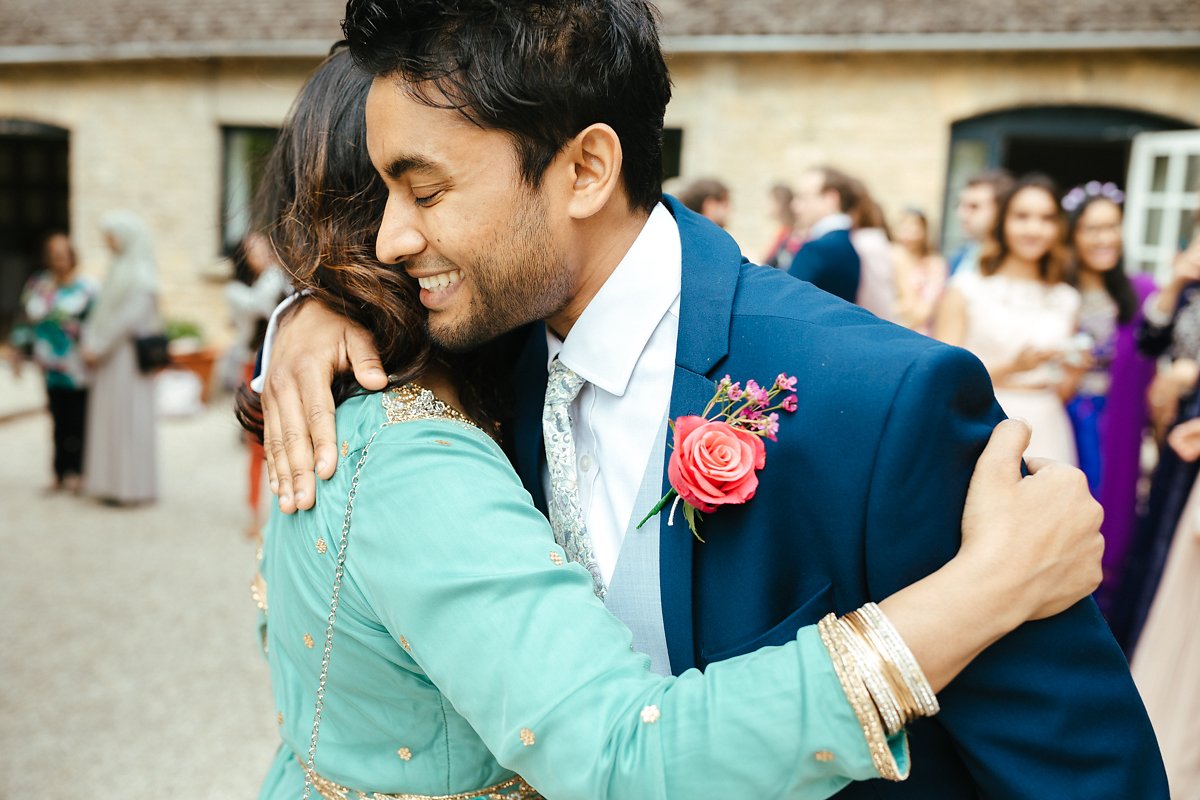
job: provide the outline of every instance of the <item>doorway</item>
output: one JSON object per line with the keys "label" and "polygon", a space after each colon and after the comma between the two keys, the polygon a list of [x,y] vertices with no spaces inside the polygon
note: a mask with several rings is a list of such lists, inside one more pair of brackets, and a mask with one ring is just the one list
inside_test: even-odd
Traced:
{"label": "doorway", "polygon": [[950,156],[943,213],[943,248],[946,253],[956,251],[965,242],[954,212],[958,193],[972,175],[987,169],[1005,168],[1017,176],[1038,171],[1051,176],[1063,192],[1092,180],[1125,186],[1133,138],[1142,133],[1191,128],[1185,121],[1150,113],[1102,106],[1035,106],[992,112],[956,122],[952,127]]}
{"label": "doorway", "polygon": [[0,340],[6,340],[17,313],[21,292],[28,277],[38,268],[40,243],[49,231],[69,229],[69,134],[65,129],[24,120],[0,120]]}

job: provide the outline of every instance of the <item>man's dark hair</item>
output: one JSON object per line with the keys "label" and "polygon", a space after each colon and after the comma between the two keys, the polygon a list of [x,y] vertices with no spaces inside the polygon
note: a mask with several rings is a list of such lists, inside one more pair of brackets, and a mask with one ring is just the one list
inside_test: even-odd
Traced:
{"label": "man's dark hair", "polygon": [[546,169],[566,143],[590,124],[604,123],[612,127],[620,139],[623,155],[622,178],[631,208],[649,211],[661,199],[663,118],[670,95],[670,82],[658,39],[656,10],[643,0],[349,0],[342,27],[356,62],[373,75],[403,78],[412,97],[434,107],[454,109],[478,126],[507,132],[515,143],[523,179],[537,188]]}
{"label": "man's dark hair", "polygon": [[831,191],[835,192],[839,198],[839,207],[842,213],[851,213],[856,209],[862,200],[864,186],[859,180],[840,170],[829,166],[820,166],[815,171],[822,176],[822,192]]}
{"label": "man's dark hair", "polygon": [[718,180],[710,178],[702,178],[694,181],[678,193],[678,199],[684,206],[697,213],[702,213],[704,202],[710,199],[721,201],[729,199],[729,190],[727,186]]}
{"label": "man's dark hair", "polygon": [[990,169],[970,177],[965,185],[969,188],[980,186],[987,186],[992,189],[994,197],[998,199],[1010,192],[1015,183],[1012,173],[1004,169]]}

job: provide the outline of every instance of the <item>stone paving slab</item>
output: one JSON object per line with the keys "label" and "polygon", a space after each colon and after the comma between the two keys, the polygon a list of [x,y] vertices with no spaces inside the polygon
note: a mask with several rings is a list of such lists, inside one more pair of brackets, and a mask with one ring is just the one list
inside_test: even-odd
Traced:
{"label": "stone paving slab", "polygon": [[49,418],[43,413],[20,415],[0,425],[0,677],[0,798],[47,798],[217,800],[254,797],[278,743],[266,663],[256,642],[255,615],[247,587],[254,570],[254,546],[242,536],[247,517],[242,501],[245,459],[227,403],[222,403],[194,418],[163,420],[159,426],[162,497],[156,505],[130,509],[110,508],[81,497],[42,493],[49,480]]}

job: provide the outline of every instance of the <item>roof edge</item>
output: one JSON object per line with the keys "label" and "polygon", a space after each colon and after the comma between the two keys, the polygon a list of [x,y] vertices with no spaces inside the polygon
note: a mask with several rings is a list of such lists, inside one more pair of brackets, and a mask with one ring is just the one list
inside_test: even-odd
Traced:
{"label": "roof edge", "polygon": [[670,53],[803,53],[996,51],[1070,51],[1124,49],[1185,49],[1200,48],[1200,31],[1124,31],[1116,32],[941,33],[816,35],[705,35],[663,36],[663,48]]}
{"label": "roof edge", "polygon": [[[725,53],[816,53],[998,51],[1071,51],[1127,49],[1200,49],[1200,31],[1136,31],[1130,32],[954,33],[811,35],[667,35],[661,39],[665,51],[678,54]],[[54,45],[0,46],[0,64],[80,63],[221,58],[320,58],[326,56],[335,39],[323,40],[282,40],[126,43],[115,45]]]}
{"label": "roof edge", "polygon": [[337,39],[326,40],[288,40],[126,43],[114,45],[58,45],[0,46],[0,64],[32,64],[110,62],[223,58],[271,58],[302,57],[323,58]]}

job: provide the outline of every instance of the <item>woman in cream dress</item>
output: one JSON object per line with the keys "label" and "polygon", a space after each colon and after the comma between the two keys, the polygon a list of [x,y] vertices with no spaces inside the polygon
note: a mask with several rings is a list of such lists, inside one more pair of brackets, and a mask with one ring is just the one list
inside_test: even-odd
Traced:
{"label": "woman in cream dress", "polygon": [[138,365],[134,338],[159,332],[162,328],[157,303],[157,281],[151,234],[145,222],[131,211],[113,211],[101,221],[105,238],[114,256],[94,309],[82,332],[83,357],[94,373],[89,402],[84,472],[86,493],[107,502],[124,505],[155,500],[158,491],[155,386],[153,375],[142,374]]}
{"label": "woman in cream dress", "polygon": [[994,239],[981,258],[980,274],[960,273],[953,277],[938,313],[934,334],[942,341],[968,349],[980,358],[994,381],[996,397],[1008,416],[1026,419],[1034,430],[1027,454],[1075,464],[1077,459],[1072,427],[1063,402],[1070,397],[1086,363],[1086,348],[1076,344],[1075,335],[1081,300],[1078,292],[1062,280],[1065,258],[1062,249],[1062,220],[1053,183],[1037,175],[1023,178],[1000,200]]}

